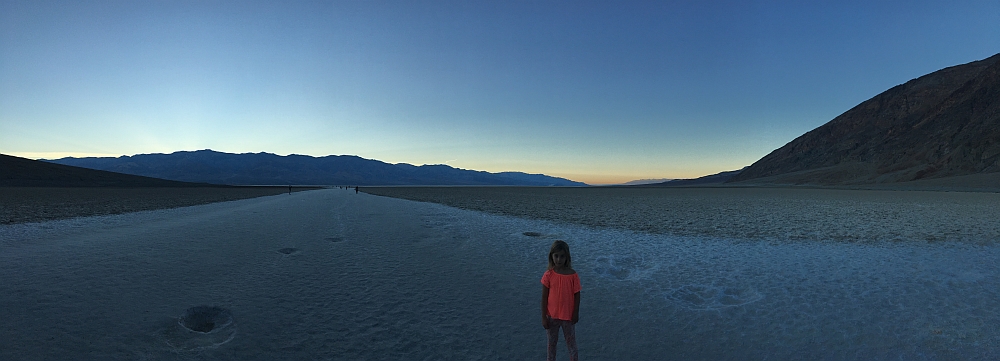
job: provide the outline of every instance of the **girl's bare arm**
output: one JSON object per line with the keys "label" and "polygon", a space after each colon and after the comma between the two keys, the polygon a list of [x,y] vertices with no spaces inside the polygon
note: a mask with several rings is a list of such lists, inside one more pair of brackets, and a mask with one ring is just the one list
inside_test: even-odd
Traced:
{"label": "girl's bare arm", "polygon": [[543,328],[548,329],[549,325],[547,311],[547,302],[549,294],[549,288],[543,285],[542,297],[541,302],[541,306],[542,322]]}
{"label": "girl's bare arm", "polygon": [[578,292],[574,294],[574,310],[572,318],[572,323],[575,324],[579,321],[579,317],[580,297],[580,292]]}

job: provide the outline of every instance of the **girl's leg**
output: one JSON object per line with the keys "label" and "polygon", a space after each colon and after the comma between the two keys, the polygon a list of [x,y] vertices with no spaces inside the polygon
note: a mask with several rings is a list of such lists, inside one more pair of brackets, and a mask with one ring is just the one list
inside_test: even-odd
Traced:
{"label": "girl's leg", "polygon": [[565,321],[562,326],[568,349],[569,355],[571,361],[578,361],[578,351],[577,344],[575,338],[575,325],[570,321]]}
{"label": "girl's leg", "polygon": [[559,326],[561,324],[559,320],[549,318],[549,327],[546,331],[547,335],[547,361],[556,361],[556,354],[558,338]]}

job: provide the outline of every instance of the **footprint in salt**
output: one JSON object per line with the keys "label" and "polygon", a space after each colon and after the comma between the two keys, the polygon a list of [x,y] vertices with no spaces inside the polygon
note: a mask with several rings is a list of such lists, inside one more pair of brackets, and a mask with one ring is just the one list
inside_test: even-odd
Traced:
{"label": "footprint in salt", "polygon": [[184,314],[177,318],[176,323],[165,331],[166,344],[180,351],[194,351],[211,348],[216,348],[232,340],[236,333],[236,328],[232,314],[228,309],[214,306],[196,306],[186,310]]}
{"label": "footprint in salt", "polygon": [[324,239],[333,243],[338,243],[344,241],[344,238],[340,237],[328,237]]}
{"label": "footprint in salt", "polygon": [[295,248],[283,248],[276,251],[278,252],[287,255],[289,255],[294,254],[299,252],[299,249]]}
{"label": "footprint in salt", "polygon": [[763,298],[763,295],[751,288],[732,287],[709,285],[692,284],[683,286],[667,292],[666,297],[678,303],[680,306],[694,310],[720,310],[731,307],[736,307],[755,302]]}
{"label": "footprint in salt", "polygon": [[617,279],[618,280],[635,280],[648,279],[660,267],[656,264],[647,263],[642,257],[624,256],[599,256],[594,261],[594,271],[598,276]]}

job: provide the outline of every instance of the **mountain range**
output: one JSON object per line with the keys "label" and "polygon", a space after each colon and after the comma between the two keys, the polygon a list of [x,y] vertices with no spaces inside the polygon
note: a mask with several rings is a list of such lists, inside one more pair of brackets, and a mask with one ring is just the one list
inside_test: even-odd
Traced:
{"label": "mountain range", "polygon": [[348,155],[335,155],[320,157],[301,155],[281,156],[269,153],[250,153],[236,154],[219,152],[211,150],[181,151],[168,154],[142,154],[130,156],[112,157],[63,158],[47,162],[58,164],[176,181],[233,185],[461,185],[578,186],[587,184],[547,175],[516,172],[493,173],[455,168],[445,165],[428,165],[416,166],[404,163],[394,164]]}
{"label": "mountain range", "polygon": [[95,170],[40,161],[0,154],[0,187],[22,187],[26,186],[37,187],[199,187],[210,186],[205,184],[171,181],[167,180],[105,171]]}

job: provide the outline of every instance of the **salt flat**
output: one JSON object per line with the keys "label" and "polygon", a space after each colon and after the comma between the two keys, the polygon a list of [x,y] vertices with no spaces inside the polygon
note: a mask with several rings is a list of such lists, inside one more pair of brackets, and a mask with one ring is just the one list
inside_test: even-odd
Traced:
{"label": "salt flat", "polygon": [[[782,242],[649,233],[506,216],[332,189],[173,209],[38,223],[0,226],[0,306],[5,327],[0,328],[0,359],[33,360],[91,359],[96,360],[507,360],[538,359],[544,356],[545,337],[539,321],[539,282],[549,244],[555,239],[568,240],[584,287],[578,336],[581,356],[587,359],[715,360],[996,359],[1000,354],[1000,287],[999,247],[984,242],[929,242],[925,240],[876,242]],[[208,305],[227,312],[208,334],[187,330],[178,322],[188,309]]]}
{"label": "salt flat", "polygon": [[[318,359],[481,359],[545,349],[537,324],[535,274],[513,277],[492,266],[500,263],[480,257],[489,252],[467,235],[427,227],[427,218],[441,213],[436,207],[338,190],[326,190],[185,208],[2,227],[0,309],[6,310],[0,334],[0,359],[170,359],[295,360]],[[231,341],[212,347],[209,338],[180,329],[177,320],[188,308],[202,305],[219,306],[233,315],[235,334]],[[533,287],[516,296],[521,280]],[[533,340],[537,348],[518,347]],[[535,332],[509,332],[515,329]]]}
{"label": "salt flat", "polygon": [[723,187],[715,188],[623,187],[368,187],[362,190],[372,194],[445,204],[456,207],[512,216],[586,225],[597,228],[613,228],[668,235],[719,238],[736,240],[854,242],[904,241],[993,244],[1000,239],[1000,222],[995,221],[1000,215],[1000,193],[789,188]]}

